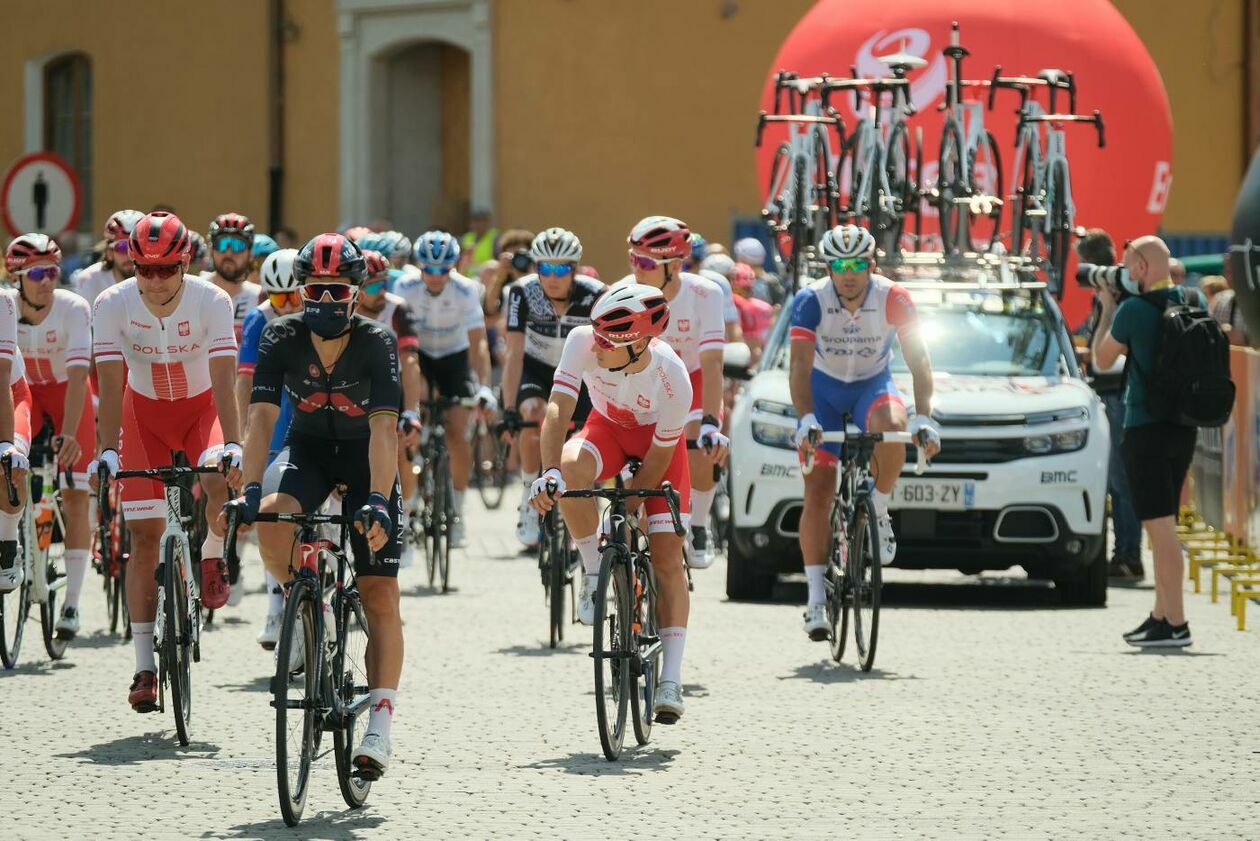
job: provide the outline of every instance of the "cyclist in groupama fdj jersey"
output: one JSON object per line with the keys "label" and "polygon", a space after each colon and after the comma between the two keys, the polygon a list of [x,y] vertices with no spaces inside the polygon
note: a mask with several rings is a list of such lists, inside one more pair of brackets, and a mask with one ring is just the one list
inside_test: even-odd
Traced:
{"label": "cyclist in groupama fdj jersey", "polygon": [[[925,453],[929,459],[940,450],[940,436],[930,418],[933,381],[929,356],[918,327],[917,312],[908,292],[888,278],[872,273],[876,246],[872,234],[856,225],[841,225],[826,232],[819,245],[819,254],[828,262],[829,276],[802,289],[794,298],[790,336],[790,391],[799,420],[794,441],[804,457],[811,431],[842,431],[846,415],[864,432],[907,431],[907,411],[891,375],[892,343],[896,337],[913,378],[915,417],[908,423],[909,432],[926,435]],[[804,630],[816,641],[827,640],[829,625],[825,608],[826,557],[831,538],[829,517],[836,486],[836,469],[841,445],[828,443],[821,446],[814,471],[805,476],[804,504],[799,533],[809,591]],[[873,495],[882,564],[891,563],[897,550],[889,513],[889,500],[906,459],[903,443],[876,444],[872,463],[875,482]]]}
{"label": "cyclist in groupama fdj jersey", "polygon": [[[383,774],[390,759],[390,731],[404,652],[397,577],[402,530],[397,469],[397,420],[401,394],[397,345],[388,329],[354,312],[359,285],[366,277],[366,263],[360,248],[341,234],[329,233],[315,237],[302,248],[293,266],[303,297],[303,313],[276,318],[264,329],[255,370],[244,462],[244,495],[235,502],[244,524],[253,523],[258,512],[310,513],[317,511],[340,483],[346,485],[346,503],[371,519],[371,527],[365,536],[357,523],[351,534],[357,585],[371,630],[367,651],[370,715],[364,738],[354,755],[355,766],[369,765]],[[259,547],[265,566],[276,580],[286,583],[301,564],[291,524],[259,523]],[[264,497],[262,484],[272,433],[284,394],[295,406],[283,461],[276,462],[280,477],[276,491]]]}
{"label": "cyclist in groupama fdj jersey", "polygon": [[[582,255],[582,246],[576,235],[562,228],[552,227],[535,236],[530,253],[537,272],[523,278],[509,288],[506,312],[507,350],[502,383],[505,422],[542,422],[566,338],[574,328],[589,323],[592,305],[605,288],[599,281],[577,274],[577,267]],[[528,490],[540,473],[539,433],[537,427],[520,430],[520,460],[526,488],[518,514],[517,537],[527,547],[537,546],[541,539],[538,516],[529,505]],[[583,388],[574,420],[583,421],[589,409],[589,400]]]}
{"label": "cyclist in groupama fdj jersey", "polygon": [[[591,324],[573,329],[565,343],[542,429],[541,447],[544,471],[531,490],[533,505],[541,514],[551,510],[556,500],[547,494],[547,483],[554,482],[558,496],[568,487],[585,490],[620,473],[630,458],[641,459],[641,469],[625,484],[629,489],[656,489],[667,480],[680,495],[679,513],[685,518],[690,508],[690,480],[684,429],[692,404],[691,382],[685,364],[661,337],[671,316],[665,297],[654,287],[624,281],[610,287],[593,306]],[[683,541],[675,533],[666,501],[658,497],[645,500],[646,528],[659,594],[657,610],[662,651],[661,681],[654,700],[654,711],[661,723],[673,723],[684,713],[680,674],[689,614],[689,595],[683,565]],[[585,572],[578,608],[580,621],[590,626],[595,618],[594,596],[598,587],[600,518],[594,499],[560,499],[564,520],[581,556]],[[584,427],[565,443],[565,438],[583,383],[593,405]],[[634,513],[639,503],[628,498],[627,510]]]}

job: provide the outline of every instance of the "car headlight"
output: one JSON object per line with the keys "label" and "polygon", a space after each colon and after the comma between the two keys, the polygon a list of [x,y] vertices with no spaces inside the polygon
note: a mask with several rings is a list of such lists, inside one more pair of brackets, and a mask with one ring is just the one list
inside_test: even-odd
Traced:
{"label": "car headlight", "polygon": [[755,420],[751,424],[751,430],[753,438],[757,443],[771,447],[791,450],[796,449],[792,442],[794,430],[782,424]]}
{"label": "car headlight", "polygon": [[797,419],[797,413],[792,405],[773,401],[758,399],[753,402],[752,407],[752,412],[757,412],[777,415],[783,417]]}
{"label": "car headlight", "polygon": [[1024,450],[1033,455],[1044,455],[1073,452],[1081,449],[1086,445],[1088,437],[1088,428],[1083,428],[1075,430],[1050,434],[1029,436],[1024,439]]}

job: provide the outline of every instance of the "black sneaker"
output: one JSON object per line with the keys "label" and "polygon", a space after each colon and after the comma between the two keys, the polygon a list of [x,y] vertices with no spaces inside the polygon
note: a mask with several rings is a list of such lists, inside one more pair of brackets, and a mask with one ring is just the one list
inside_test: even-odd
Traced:
{"label": "black sneaker", "polygon": [[1135,629],[1122,635],[1126,641],[1142,636],[1147,633],[1150,629],[1161,621],[1154,618],[1153,615],[1148,614],[1148,617]]}
{"label": "black sneaker", "polygon": [[1156,624],[1143,635],[1125,639],[1131,645],[1143,648],[1180,648],[1193,644],[1188,622],[1177,626],[1173,626],[1165,620],[1158,620]]}
{"label": "black sneaker", "polygon": [[1145,577],[1140,560],[1134,561],[1117,557],[1112,559],[1108,566],[1108,578],[1113,581],[1128,582],[1140,581]]}

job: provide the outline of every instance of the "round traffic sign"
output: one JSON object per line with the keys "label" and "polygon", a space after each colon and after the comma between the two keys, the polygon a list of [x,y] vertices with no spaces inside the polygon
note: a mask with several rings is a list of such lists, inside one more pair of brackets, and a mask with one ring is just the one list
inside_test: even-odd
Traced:
{"label": "round traffic sign", "polygon": [[12,236],[34,232],[56,235],[74,228],[78,221],[81,203],[80,184],[74,171],[64,159],[52,152],[36,152],[21,157],[9,168],[0,191],[0,216]]}

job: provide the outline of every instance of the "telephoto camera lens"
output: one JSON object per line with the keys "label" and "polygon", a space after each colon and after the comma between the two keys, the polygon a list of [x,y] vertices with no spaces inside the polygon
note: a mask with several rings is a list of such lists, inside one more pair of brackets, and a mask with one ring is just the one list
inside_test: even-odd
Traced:
{"label": "telephoto camera lens", "polygon": [[1107,266],[1102,266],[1086,263],[1080,263],[1076,271],[1076,280],[1081,287],[1090,288],[1097,290],[1105,289],[1115,292],[1123,291],[1122,281],[1125,275],[1126,271],[1123,265]]}
{"label": "telephoto camera lens", "polygon": [[512,268],[517,272],[522,274],[527,273],[532,270],[533,262],[527,250],[519,250],[513,254],[511,261]]}

